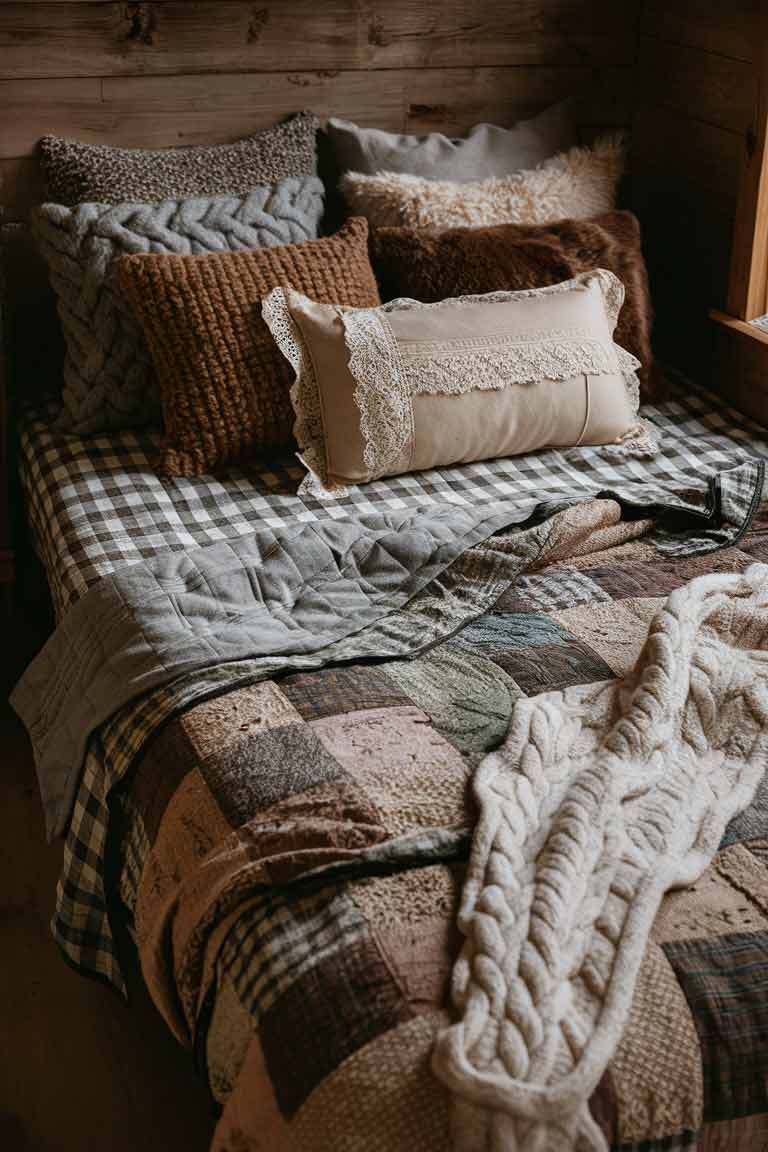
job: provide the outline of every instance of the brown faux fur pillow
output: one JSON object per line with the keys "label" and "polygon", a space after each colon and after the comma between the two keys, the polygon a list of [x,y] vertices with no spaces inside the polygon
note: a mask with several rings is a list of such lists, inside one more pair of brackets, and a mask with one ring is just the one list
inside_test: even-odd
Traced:
{"label": "brown faux fur pillow", "polygon": [[564,221],[547,225],[522,225],[506,224],[483,228],[457,228],[441,231],[401,228],[377,228],[373,241],[373,262],[384,300],[403,296],[431,304],[448,297],[488,293],[497,290],[513,291],[550,285],[596,268],[604,268],[614,273],[624,284],[626,295],[615,334],[615,341],[642,361],[638,376],[645,399],[660,394],[660,383],[654,370],[651,343],[652,309],[638,221],[630,212],[613,211],[582,221]]}
{"label": "brown faux fur pillow", "polygon": [[121,286],[141,321],[160,382],[165,434],[158,470],[169,475],[197,475],[260,452],[291,443],[294,416],[288,393],[293,374],[262,319],[261,302],[274,287],[291,287],[323,303],[371,308],[381,303],[368,253],[368,226],[365,220],[352,218],[333,236],[270,248],[197,255],[140,254],[123,257],[117,264]]}

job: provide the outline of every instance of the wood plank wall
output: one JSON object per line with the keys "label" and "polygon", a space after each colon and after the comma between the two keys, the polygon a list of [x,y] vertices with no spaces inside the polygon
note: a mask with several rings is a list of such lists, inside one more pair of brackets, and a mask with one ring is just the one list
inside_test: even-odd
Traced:
{"label": "wood plank wall", "polygon": [[628,81],[635,50],[637,3],[617,4],[612,0],[385,0],[152,0],[146,3],[118,3],[107,0],[24,0],[0,3],[0,203],[7,219],[20,219],[40,194],[34,143],[45,132],[125,146],[159,147],[231,140],[305,107],[396,130],[460,132],[483,119],[507,124],[576,91],[609,93],[602,106],[585,100],[584,119],[626,124]]}
{"label": "wood plank wall", "polygon": [[759,0],[644,0],[641,8],[633,120],[632,203],[641,220],[657,316],[656,341],[658,350],[680,365],[697,371],[705,365],[708,347],[706,335],[708,308],[725,306],[737,194],[742,167],[755,138],[757,107],[756,54]]}

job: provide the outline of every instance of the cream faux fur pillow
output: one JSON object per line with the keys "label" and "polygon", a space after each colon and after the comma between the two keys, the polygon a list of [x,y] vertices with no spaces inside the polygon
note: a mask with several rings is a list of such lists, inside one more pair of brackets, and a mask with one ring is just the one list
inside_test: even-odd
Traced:
{"label": "cream faux fur pillow", "polygon": [[505,223],[526,224],[543,224],[563,219],[585,219],[615,208],[617,187],[623,171],[625,154],[622,138],[614,134],[600,138],[592,147],[574,147],[549,159],[533,169],[519,171],[508,176],[467,183],[431,180],[421,177],[389,172],[367,175],[351,172],[342,177],[341,187],[352,213],[366,216],[375,226],[446,228],[466,226],[487,226]]}

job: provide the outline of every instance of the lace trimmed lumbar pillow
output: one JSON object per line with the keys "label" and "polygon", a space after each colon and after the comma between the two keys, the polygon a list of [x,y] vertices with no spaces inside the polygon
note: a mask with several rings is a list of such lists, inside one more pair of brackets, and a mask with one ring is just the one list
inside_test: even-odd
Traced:
{"label": "lace trimmed lumbar pillow", "polygon": [[611,272],[597,270],[547,288],[450,299],[430,305],[403,298],[377,308],[355,309],[320,304],[290,289],[276,288],[265,300],[262,311],[266,324],[296,373],[291,395],[296,415],[295,431],[302,459],[312,476],[305,488],[343,486],[406,472],[528,452],[548,446],[611,445],[617,454],[647,454],[654,451],[650,431],[638,418],[637,360],[611,340],[624,293],[622,284]]}
{"label": "lace trimmed lumbar pillow", "polygon": [[316,237],[324,208],[324,187],[317,176],[304,176],[253,189],[246,195],[112,205],[87,203],[72,209],[56,204],[45,204],[33,213],[32,226],[36,242],[48,266],[66,344],[60,426],[83,435],[128,428],[160,418],[159,394],[148,347],[140,326],[117,283],[115,268],[118,257],[140,252],[186,254],[272,247]]}
{"label": "lace trimmed lumbar pillow", "polygon": [[575,147],[550,158],[534,168],[476,182],[461,183],[383,171],[372,175],[349,171],[342,179],[340,186],[351,212],[366,216],[373,225],[418,228],[478,227],[504,223],[541,224],[564,219],[585,219],[614,208],[618,185],[624,166],[624,148],[620,136],[604,136],[591,147]]}

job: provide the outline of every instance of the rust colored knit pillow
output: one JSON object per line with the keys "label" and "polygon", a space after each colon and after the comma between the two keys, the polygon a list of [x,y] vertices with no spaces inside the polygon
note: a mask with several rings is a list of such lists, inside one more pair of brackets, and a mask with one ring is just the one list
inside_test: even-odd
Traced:
{"label": "rust colored knit pillow", "polygon": [[261,317],[261,301],[275,286],[291,287],[320,301],[356,307],[373,307],[381,302],[368,255],[368,225],[364,219],[350,219],[334,236],[265,249],[188,256],[145,254],[126,256],[117,263],[121,285],[142,322],[160,382],[165,434],[158,470],[166,475],[198,475],[267,450],[292,443],[293,412],[289,396],[292,373]]}
{"label": "rust colored knit pillow", "polygon": [[551,285],[598,267],[613,272],[624,284],[626,296],[615,333],[616,342],[639,359],[643,368],[638,371],[643,397],[658,396],[661,385],[654,370],[651,343],[652,311],[647,274],[642,253],[640,229],[637,219],[629,212],[613,211],[586,220],[540,225],[505,224],[484,228],[457,228],[438,232],[403,228],[378,228],[373,239],[374,264],[384,300],[407,296],[429,304],[449,297],[487,293],[496,290],[514,291]]}

